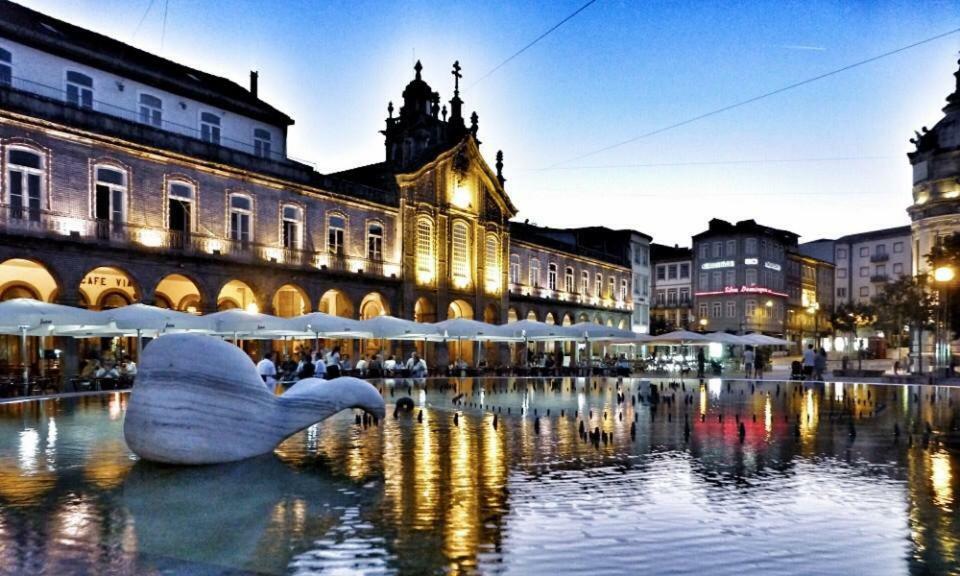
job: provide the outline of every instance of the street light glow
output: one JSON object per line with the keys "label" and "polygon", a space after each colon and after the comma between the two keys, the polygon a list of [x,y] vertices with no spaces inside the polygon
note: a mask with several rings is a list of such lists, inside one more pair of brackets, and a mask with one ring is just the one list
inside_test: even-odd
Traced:
{"label": "street light glow", "polygon": [[949,266],[942,266],[934,269],[934,278],[936,282],[949,282],[953,280],[955,276],[955,272],[953,268]]}

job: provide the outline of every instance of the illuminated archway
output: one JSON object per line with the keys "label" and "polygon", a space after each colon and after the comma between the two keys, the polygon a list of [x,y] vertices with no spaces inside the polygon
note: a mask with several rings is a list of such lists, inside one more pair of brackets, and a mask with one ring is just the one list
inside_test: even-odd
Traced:
{"label": "illuminated archway", "polygon": [[220,311],[232,309],[241,309],[253,312],[260,312],[260,305],[252,288],[244,282],[239,280],[230,280],[220,289],[217,299],[217,307]]}
{"label": "illuminated archway", "polygon": [[140,300],[140,291],[132,277],[123,270],[115,267],[104,266],[95,268],[86,273],[81,281],[80,288],[81,296],[88,307],[98,310],[106,310],[124,306]]}
{"label": "illuminated archway", "polygon": [[305,314],[311,310],[309,298],[303,289],[293,284],[286,284],[277,289],[273,296],[272,303],[274,315],[281,317],[288,318],[299,316]]}
{"label": "illuminated archway", "polygon": [[570,326],[574,323],[572,317],[569,313],[565,313],[562,319],[562,326]]}
{"label": "illuminated archway", "polygon": [[368,319],[383,315],[387,315],[390,313],[388,305],[382,295],[376,292],[373,292],[366,295],[362,300],[360,306],[360,319]]}
{"label": "illuminated archway", "polygon": [[[472,306],[466,301],[458,299],[450,302],[447,313],[447,318],[451,319],[461,318],[474,319],[474,314]],[[472,364],[474,360],[473,348],[470,342],[451,342],[448,349],[453,352],[450,357],[451,360],[461,359],[468,364]]]}
{"label": "illuminated archway", "polygon": [[322,296],[319,303],[319,311],[334,316],[352,318],[356,315],[353,303],[350,300],[342,291],[336,289],[332,289],[325,292]]}
{"label": "illuminated archway", "polygon": [[556,323],[555,318],[552,312],[548,312],[545,317],[544,319],[544,323],[550,325],[555,325]]}
{"label": "illuminated archway", "polygon": [[529,310],[526,316],[526,320],[536,321],[538,320],[537,315],[535,310],[531,309],[532,310]]}
{"label": "illuminated archway", "polygon": [[629,324],[627,319],[621,319],[619,323],[618,328],[624,330],[628,330],[629,328]]}
{"label": "illuminated archway", "polygon": [[24,297],[50,302],[54,300],[59,291],[57,282],[47,268],[43,265],[31,260],[15,258],[0,263],[0,301]]}
{"label": "illuminated archway", "polygon": [[612,318],[608,318],[606,322],[606,326],[609,327],[614,327],[614,321]]}
{"label": "illuminated archway", "polygon": [[155,290],[155,306],[164,307],[196,314],[201,312],[201,295],[196,283],[189,278],[180,274],[171,274],[164,277],[158,284]]}
{"label": "illuminated archway", "polygon": [[463,318],[472,319],[474,318],[474,314],[472,306],[464,300],[459,299],[451,302],[448,307],[447,317],[448,319]]}
{"label": "illuminated archway", "polygon": [[587,313],[581,313],[578,319],[578,323],[583,322],[588,322],[590,321],[589,317]]}
{"label": "illuminated archway", "polygon": [[420,297],[416,302],[414,308],[414,321],[422,323],[430,323],[437,322],[435,306],[430,300],[424,297]]}
{"label": "illuminated archway", "polygon": [[594,323],[602,326],[604,323],[602,318],[601,315],[597,314],[594,318]]}
{"label": "illuminated archway", "polygon": [[518,312],[515,308],[511,307],[508,310],[507,318],[507,322],[510,323],[516,322],[519,320],[519,316]]}

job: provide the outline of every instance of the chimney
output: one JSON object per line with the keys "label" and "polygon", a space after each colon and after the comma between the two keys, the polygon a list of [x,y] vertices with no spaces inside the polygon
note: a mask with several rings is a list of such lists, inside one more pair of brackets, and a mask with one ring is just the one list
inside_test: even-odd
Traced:
{"label": "chimney", "polygon": [[251,70],[250,73],[250,82],[249,91],[254,98],[258,97],[258,72]]}

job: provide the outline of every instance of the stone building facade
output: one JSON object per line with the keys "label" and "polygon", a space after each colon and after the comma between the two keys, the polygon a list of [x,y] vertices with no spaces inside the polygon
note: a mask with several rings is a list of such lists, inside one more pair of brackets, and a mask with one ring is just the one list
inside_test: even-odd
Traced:
{"label": "stone building facade", "polygon": [[651,333],[666,332],[679,329],[695,330],[697,321],[693,314],[693,289],[692,279],[694,263],[691,248],[651,244],[652,270],[652,291],[653,297],[651,313]]}
{"label": "stone building facade", "polygon": [[[462,316],[500,323],[506,321],[512,297],[507,280],[514,207],[504,189],[502,154],[492,169],[481,155],[476,112],[465,121],[459,92],[460,66],[454,64],[454,94],[447,107],[423,79],[419,61],[396,116],[391,102],[384,129],[385,161],[325,176],[286,155],[286,133],[293,120],[258,98],[256,72],[247,87],[174,63],[6,1],[0,5],[0,281],[0,299],[27,297],[100,309],[140,302],[201,313],[236,307],[288,316],[316,310],[360,319],[385,313],[428,322]],[[524,250],[540,250],[546,262],[587,261],[628,290],[625,296],[569,301],[553,313],[619,325],[633,311],[629,264],[618,254],[597,253],[585,259],[574,250],[527,241]],[[15,340],[0,349],[0,363],[19,357]],[[529,298],[517,293],[525,314]]]}

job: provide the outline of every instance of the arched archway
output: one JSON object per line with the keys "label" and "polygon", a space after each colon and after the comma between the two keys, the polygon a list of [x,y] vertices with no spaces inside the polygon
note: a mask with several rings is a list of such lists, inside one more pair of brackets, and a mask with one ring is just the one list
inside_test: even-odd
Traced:
{"label": "arched archway", "polygon": [[335,289],[329,289],[321,297],[318,307],[320,312],[340,317],[355,318],[355,309],[352,302],[342,291]]}
{"label": "arched archway", "polygon": [[368,319],[383,315],[387,315],[390,313],[388,304],[381,294],[377,292],[373,292],[366,295],[362,300],[360,306],[360,319]]}
{"label": "arched archway", "polygon": [[621,319],[618,325],[618,328],[622,330],[629,330],[629,324],[628,320],[624,318],[625,319]]}
{"label": "arched archway", "polygon": [[465,300],[459,299],[457,300],[451,301],[448,307],[447,316],[448,319],[462,318],[473,319],[474,317],[473,307]]}
{"label": "arched archway", "polygon": [[430,300],[424,297],[420,297],[415,303],[414,310],[414,321],[422,323],[430,323],[437,322],[435,306]]}
{"label": "arched archway", "polygon": [[538,320],[537,314],[535,310],[531,309],[527,312],[526,318],[527,320],[536,321]]}
{"label": "arched archway", "polygon": [[602,326],[604,323],[601,315],[597,314],[594,318],[594,323]]}
{"label": "arched archway", "polygon": [[552,325],[556,325],[555,317],[554,316],[552,312],[548,312],[545,316],[544,321],[545,324]]}
{"label": "arched archway", "polygon": [[[497,351],[501,345],[489,341],[484,343],[483,349],[484,358],[488,366],[492,366],[499,364]],[[496,325],[500,324],[500,316],[497,306],[491,303],[485,306],[483,313],[483,321],[489,324]]]}
{"label": "arched archway", "polygon": [[0,301],[23,297],[32,298],[48,302],[52,302],[59,293],[59,285],[53,276],[43,264],[27,259],[13,258],[0,263]]}
{"label": "arched archway", "polygon": [[567,313],[565,313],[562,318],[562,326],[570,326],[574,323],[571,314]]}
{"label": "arched archway", "polygon": [[577,324],[578,323],[584,322],[588,322],[590,321],[589,316],[587,313],[580,313]]}
{"label": "arched archway", "polygon": [[614,322],[613,318],[608,318],[606,322],[606,326],[609,327],[614,327]]}
{"label": "arched archway", "polygon": [[249,285],[242,281],[234,279],[226,283],[221,289],[218,294],[217,301],[217,307],[219,311],[234,309],[241,309],[253,312],[260,312],[260,305],[253,290]]}
{"label": "arched archway", "polygon": [[288,318],[299,316],[304,314],[311,310],[309,298],[305,291],[297,285],[291,284],[285,284],[275,291],[272,301],[273,311],[274,315],[281,317]]}
{"label": "arched archway", "polygon": [[508,310],[507,318],[507,322],[510,323],[517,322],[519,319],[519,314],[516,308],[510,307]]}
{"label": "arched archway", "polygon": [[81,282],[79,287],[82,298],[88,307],[98,310],[104,310],[124,306],[140,300],[140,290],[132,276],[120,268],[109,266],[101,266],[93,269],[86,273]]}
{"label": "arched archway", "polygon": [[168,274],[158,283],[154,292],[155,301],[153,305],[196,314],[201,312],[201,305],[202,299],[198,286],[192,279],[180,274]]}

